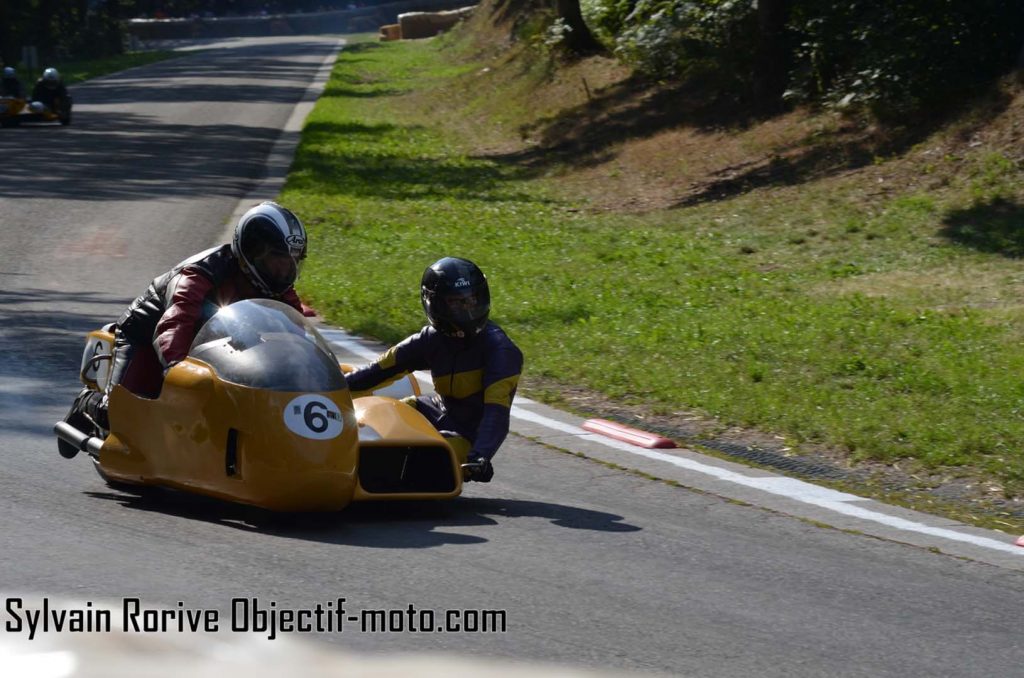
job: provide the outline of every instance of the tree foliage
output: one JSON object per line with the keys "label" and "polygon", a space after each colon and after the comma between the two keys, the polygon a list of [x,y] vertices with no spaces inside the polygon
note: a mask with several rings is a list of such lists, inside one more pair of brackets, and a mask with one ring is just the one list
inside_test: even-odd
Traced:
{"label": "tree foliage", "polygon": [[896,113],[934,105],[951,96],[956,96],[1012,67],[1024,36],[1024,4],[1018,0],[903,0],[897,3],[847,2],[797,3],[791,24],[795,38],[795,65],[792,82],[795,95],[820,98],[835,103],[865,102],[880,110]]}
{"label": "tree foliage", "polygon": [[961,94],[1012,68],[1021,56],[1024,39],[1024,3],[1019,0],[902,0],[896,3],[867,0],[581,0],[583,15],[597,37],[623,59],[656,78],[674,78],[687,75],[697,68],[710,68],[740,94],[770,100],[784,96],[843,106],[860,103],[887,114],[923,109]]}
{"label": "tree foliage", "polygon": [[0,56],[5,64],[16,64],[22,59],[22,46],[35,46],[41,61],[50,62],[71,58],[90,58],[122,52],[123,33],[121,23],[122,17],[131,16],[132,1],[126,0],[1,0],[0,5]]}

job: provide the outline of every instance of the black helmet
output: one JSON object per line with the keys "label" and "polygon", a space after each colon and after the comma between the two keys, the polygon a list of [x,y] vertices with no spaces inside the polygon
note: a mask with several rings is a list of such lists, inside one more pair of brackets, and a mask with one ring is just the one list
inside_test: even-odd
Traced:
{"label": "black helmet", "polygon": [[289,210],[274,202],[266,201],[247,211],[236,225],[231,247],[243,271],[257,289],[270,296],[277,296],[288,290],[296,281],[307,252],[307,238],[305,229],[297,217]]}
{"label": "black helmet", "polygon": [[487,280],[479,268],[468,260],[447,256],[433,264],[424,271],[421,283],[421,298],[424,310],[431,325],[440,332],[451,337],[472,337],[481,332],[487,323],[490,307],[490,296]]}

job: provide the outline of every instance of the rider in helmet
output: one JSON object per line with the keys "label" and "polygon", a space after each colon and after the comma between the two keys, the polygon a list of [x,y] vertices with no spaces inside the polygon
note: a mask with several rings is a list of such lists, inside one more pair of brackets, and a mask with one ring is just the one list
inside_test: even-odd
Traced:
{"label": "rider in helmet", "polygon": [[0,82],[0,96],[9,97],[20,99],[24,97],[22,85],[13,67],[8,66],[3,68],[3,73],[2,82]]}
{"label": "rider in helmet", "polygon": [[[202,326],[222,306],[250,298],[270,298],[279,300],[304,313],[303,307],[293,287],[307,253],[307,237],[303,225],[292,212],[277,203],[266,201],[248,210],[236,224],[232,242],[196,254],[155,279],[141,295],[134,300],[116,323],[114,359],[107,391],[103,394],[84,388],[65,420],[86,433],[94,427],[107,429],[106,410],[107,396],[114,385],[119,384],[139,396],[153,398],[158,396],[166,371],[186,357],[193,340]],[[69,458],[77,455],[77,448],[59,440],[61,454]]]}
{"label": "rider in helmet", "polygon": [[474,262],[446,256],[426,269],[421,280],[421,302],[429,324],[388,350],[373,363],[347,374],[347,382],[354,395],[380,387],[416,370],[430,369],[436,393],[415,398],[415,406],[448,439],[462,462],[468,463],[465,479],[488,482],[493,475],[491,460],[508,434],[511,406],[523,365],[523,354],[499,326],[489,321],[490,295],[486,278]]}
{"label": "rider in helmet", "polygon": [[68,100],[68,92],[58,71],[51,67],[44,70],[42,75],[35,84],[32,92],[33,108],[38,108],[35,104],[40,104],[50,111],[59,111],[63,102]]}

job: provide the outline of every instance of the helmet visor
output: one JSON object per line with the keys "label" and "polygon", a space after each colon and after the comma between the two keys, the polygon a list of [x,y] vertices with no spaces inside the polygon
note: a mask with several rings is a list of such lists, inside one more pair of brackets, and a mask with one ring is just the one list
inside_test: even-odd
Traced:
{"label": "helmet visor", "polygon": [[284,292],[292,286],[299,276],[304,258],[297,259],[290,254],[274,250],[269,250],[254,260],[253,264],[259,276],[273,292],[279,294]]}
{"label": "helmet visor", "polygon": [[480,330],[489,313],[489,300],[484,298],[475,290],[468,290],[461,292],[445,294],[442,299],[447,316],[455,326],[468,334],[474,334]]}
{"label": "helmet visor", "polygon": [[448,311],[453,317],[458,314],[472,314],[478,309],[480,305],[478,297],[474,292],[470,291],[464,293],[450,294],[444,295],[444,302]]}

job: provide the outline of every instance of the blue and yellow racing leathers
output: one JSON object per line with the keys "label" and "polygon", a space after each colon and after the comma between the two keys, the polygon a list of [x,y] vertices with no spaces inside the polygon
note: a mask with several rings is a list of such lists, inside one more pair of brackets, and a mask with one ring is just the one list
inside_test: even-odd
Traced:
{"label": "blue and yellow racing leathers", "polygon": [[509,429],[510,409],[522,369],[524,355],[498,325],[489,322],[483,330],[470,340],[449,337],[428,326],[389,349],[373,363],[347,374],[348,384],[354,395],[384,386],[416,370],[430,370],[436,394],[418,397],[416,407],[439,431],[452,431],[470,442],[469,456],[492,458],[507,435]]}

